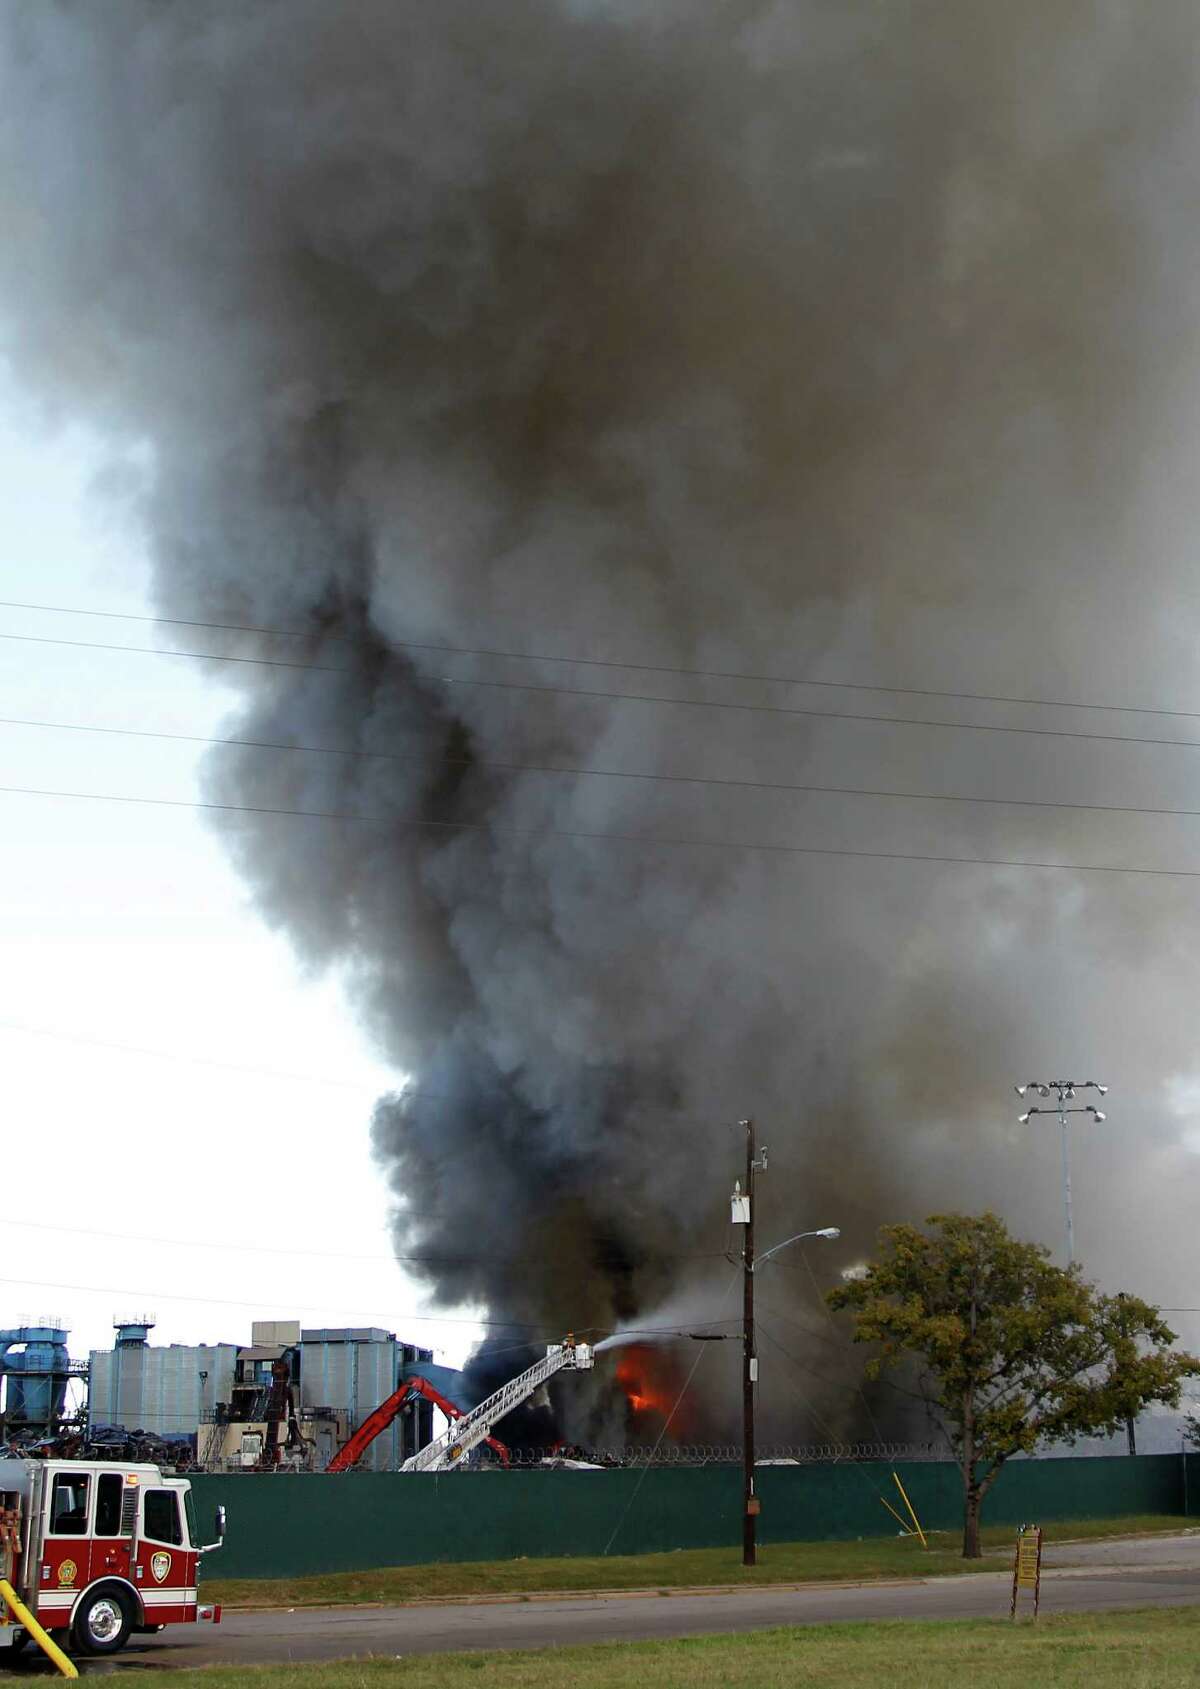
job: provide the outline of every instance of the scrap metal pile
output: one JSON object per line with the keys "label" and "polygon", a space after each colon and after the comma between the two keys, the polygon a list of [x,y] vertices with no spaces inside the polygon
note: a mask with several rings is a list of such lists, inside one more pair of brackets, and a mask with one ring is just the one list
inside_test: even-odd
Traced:
{"label": "scrap metal pile", "polygon": [[50,1436],[20,1435],[0,1444],[0,1458],[108,1460],[123,1463],[151,1463],[165,1470],[186,1471],[195,1465],[194,1440],[186,1436],[165,1438],[141,1428],[129,1430],[122,1426],[94,1426],[90,1433],[81,1425],[66,1425]]}

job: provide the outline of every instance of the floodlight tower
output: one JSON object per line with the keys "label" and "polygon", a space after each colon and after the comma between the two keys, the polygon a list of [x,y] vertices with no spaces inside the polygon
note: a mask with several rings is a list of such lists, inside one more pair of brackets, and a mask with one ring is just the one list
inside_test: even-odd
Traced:
{"label": "floodlight tower", "polygon": [[1069,1268],[1075,1259],[1072,1202],[1069,1161],[1067,1115],[1074,1113],[1089,1113],[1098,1124],[1106,1119],[1106,1114],[1090,1104],[1071,1106],[1078,1093],[1094,1090],[1103,1098],[1107,1093],[1108,1087],[1095,1081],[1052,1080],[1045,1082],[1030,1080],[1013,1088],[1023,1098],[1030,1089],[1042,1098],[1048,1098],[1053,1094],[1057,1100],[1051,1108],[1042,1108],[1034,1105],[1018,1118],[1024,1124],[1035,1114],[1057,1114],[1061,1134],[1063,1193],[1065,1220],[1066,1252],[1065,1265]]}

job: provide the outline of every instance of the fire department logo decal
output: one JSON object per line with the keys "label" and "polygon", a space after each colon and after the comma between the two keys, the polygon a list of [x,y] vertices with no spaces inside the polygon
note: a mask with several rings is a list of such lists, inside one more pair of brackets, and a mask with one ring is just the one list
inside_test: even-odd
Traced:
{"label": "fire department logo decal", "polygon": [[164,1552],[157,1552],[151,1557],[150,1568],[155,1581],[160,1584],[164,1582],[171,1568],[171,1554]]}
{"label": "fire department logo decal", "polygon": [[65,1559],[60,1564],[58,1570],[58,1580],[60,1585],[65,1586],[73,1585],[77,1576],[77,1565],[72,1559]]}

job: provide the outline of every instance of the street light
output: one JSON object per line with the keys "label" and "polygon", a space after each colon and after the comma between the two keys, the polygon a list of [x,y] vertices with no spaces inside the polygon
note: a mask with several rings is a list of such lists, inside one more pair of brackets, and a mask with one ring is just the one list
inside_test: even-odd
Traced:
{"label": "street light", "polygon": [[1073,1218],[1066,1115],[1074,1113],[1089,1113],[1097,1123],[1105,1122],[1107,1115],[1090,1103],[1069,1107],[1068,1102],[1074,1100],[1079,1092],[1094,1090],[1102,1097],[1107,1096],[1108,1086],[1092,1080],[1084,1081],[1054,1080],[1046,1082],[1031,1080],[1013,1087],[1022,1099],[1030,1089],[1043,1098],[1056,1097],[1055,1104],[1049,1108],[1031,1107],[1019,1117],[1019,1123],[1027,1123],[1033,1115],[1050,1114],[1057,1116],[1061,1130],[1063,1192],[1066,1240],[1066,1265],[1069,1270],[1074,1258]]}
{"label": "street light", "polygon": [[753,1121],[746,1120],[739,1123],[746,1131],[746,1183],[735,1183],[731,1204],[731,1223],[745,1227],[742,1257],[744,1280],[743,1331],[743,1454],[744,1476],[743,1514],[743,1565],[756,1565],[756,1520],[760,1507],[754,1486],[755,1463],[754,1387],[758,1380],[758,1363],[755,1347],[754,1310],[754,1276],[756,1268],[791,1244],[807,1237],[835,1239],[841,1235],[838,1227],[827,1227],[795,1234],[769,1249],[756,1263],[754,1252],[753,1190],[755,1173],[766,1170],[767,1160],[765,1148],[755,1155]]}
{"label": "street light", "polygon": [[755,1270],[786,1247],[802,1239],[814,1237],[829,1240],[837,1240],[841,1234],[839,1227],[826,1227],[797,1234],[784,1240],[756,1258],[751,1270]]}

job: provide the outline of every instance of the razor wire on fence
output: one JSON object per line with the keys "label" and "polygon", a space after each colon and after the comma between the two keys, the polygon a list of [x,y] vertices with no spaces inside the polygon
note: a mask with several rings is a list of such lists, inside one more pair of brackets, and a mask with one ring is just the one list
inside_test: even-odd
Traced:
{"label": "razor wire on fence", "polygon": [[[695,1468],[716,1465],[740,1465],[744,1456],[741,1444],[707,1444],[596,1446],[570,1445],[512,1448],[505,1464],[485,1450],[478,1450],[454,1469],[463,1472],[492,1472],[505,1469],[572,1469]],[[918,1462],[945,1459],[945,1451],[932,1442],[872,1441],[848,1441],[811,1444],[759,1444],[755,1456],[756,1466]],[[200,1468],[212,1474],[261,1473],[264,1468],[235,1456],[204,1461]],[[274,1470],[281,1473],[305,1470],[305,1464],[283,1459]]]}
{"label": "razor wire on fence", "polygon": [[[593,1447],[577,1445],[510,1450],[510,1461],[513,1466],[534,1467],[547,1464],[631,1467],[639,1466],[688,1467],[716,1464],[740,1464],[744,1456],[741,1444],[713,1444],[653,1446]],[[849,1441],[812,1444],[759,1444],[755,1452],[755,1465],[919,1461],[945,1458],[934,1442]]]}

